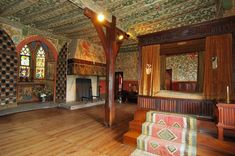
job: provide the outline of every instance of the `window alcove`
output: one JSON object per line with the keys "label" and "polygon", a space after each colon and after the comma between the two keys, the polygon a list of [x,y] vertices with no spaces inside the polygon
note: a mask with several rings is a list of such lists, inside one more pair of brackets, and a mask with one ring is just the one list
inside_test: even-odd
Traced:
{"label": "window alcove", "polygon": [[24,103],[39,102],[42,100],[42,96],[46,96],[46,101],[52,101],[53,99],[55,74],[56,68],[56,61],[55,61],[52,53],[48,47],[47,45],[40,41],[34,41],[32,42],[27,44],[23,46],[23,47],[19,53],[19,61],[18,86],[17,99],[19,104]]}

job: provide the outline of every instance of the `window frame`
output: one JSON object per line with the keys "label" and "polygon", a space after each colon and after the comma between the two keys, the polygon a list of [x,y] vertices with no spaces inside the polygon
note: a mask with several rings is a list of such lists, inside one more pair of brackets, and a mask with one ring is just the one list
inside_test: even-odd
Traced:
{"label": "window frame", "polygon": [[[32,58],[32,53],[30,48],[27,44],[22,48],[19,55],[20,59],[19,63],[20,65],[19,66],[19,70],[18,75],[20,79],[30,79],[32,76],[31,72],[32,68],[31,64]],[[23,77],[22,78],[20,71],[21,73],[20,68],[23,67],[28,67],[29,69],[29,76]],[[22,65],[21,63],[22,59],[22,55],[23,56],[29,57],[29,65]],[[24,47],[25,49],[25,47],[29,49],[29,55],[22,54],[22,51]]]}
{"label": "window frame", "polygon": [[[19,54],[19,66],[18,64],[19,70],[18,74],[19,82],[33,82],[35,80],[44,80],[46,79],[47,67],[48,56],[48,52],[43,46],[41,42],[36,42],[34,47],[31,46],[33,45],[28,44],[24,45]],[[45,56],[44,69],[44,77],[42,78],[37,78],[36,75],[37,74],[36,72],[37,64],[36,66],[37,60],[37,55],[38,51],[41,47],[44,52]],[[20,73],[20,70],[21,66],[24,67],[29,67],[29,77],[22,77]],[[21,65],[21,56],[28,56],[29,58],[29,66]],[[30,53],[29,57],[28,55],[23,55],[21,54],[22,50],[25,46],[27,46],[29,50]]]}

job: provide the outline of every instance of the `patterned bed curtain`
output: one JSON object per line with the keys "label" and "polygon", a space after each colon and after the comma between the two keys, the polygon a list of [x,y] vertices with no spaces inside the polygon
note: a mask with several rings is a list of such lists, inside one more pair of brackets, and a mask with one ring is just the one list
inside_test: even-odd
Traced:
{"label": "patterned bed curtain", "polygon": [[159,92],[160,88],[160,45],[150,45],[148,46],[143,46],[142,48],[141,57],[142,55],[141,62],[141,75],[140,80],[139,95],[149,96],[153,96],[155,95]]}
{"label": "patterned bed curtain", "polygon": [[206,38],[206,44],[205,61],[204,88],[203,86],[204,94],[205,98],[208,99],[225,100],[226,98],[226,89],[228,85],[230,89],[230,94],[231,96],[232,69],[232,35],[230,34],[223,34],[225,35],[211,36]]}

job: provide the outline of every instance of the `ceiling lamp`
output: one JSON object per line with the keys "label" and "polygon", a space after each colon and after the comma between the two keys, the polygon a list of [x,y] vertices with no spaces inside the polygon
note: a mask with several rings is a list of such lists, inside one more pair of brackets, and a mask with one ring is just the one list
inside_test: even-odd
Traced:
{"label": "ceiling lamp", "polygon": [[106,17],[102,14],[98,14],[97,18],[99,22],[103,22],[105,18]]}
{"label": "ceiling lamp", "polygon": [[123,40],[124,38],[124,36],[122,34],[118,36],[119,41],[120,40]]}

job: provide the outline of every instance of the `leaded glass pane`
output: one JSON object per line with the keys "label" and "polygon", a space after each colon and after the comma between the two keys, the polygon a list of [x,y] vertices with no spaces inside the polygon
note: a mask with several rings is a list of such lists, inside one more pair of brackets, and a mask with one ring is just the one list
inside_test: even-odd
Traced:
{"label": "leaded glass pane", "polygon": [[25,45],[22,49],[20,55],[23,55],[30,56],[30,51],[28,45]]}
{"label": "leaded glass pane", "polygon": [[44,78],[45,74],[44,76],[45,70],[45,68],[36,67],[36,78],[40,78],[38,79],[43,78]]}
{"label": "leaded glass pane", "polygon": [[45,58],[37,58],[36,65],[38,67],[44,67],[45,65]]}
{"label": "leaded glass pane", "polygon": [[30,58],[31,57],[27,56],[22,55],[21,58],[21,65],[28,66],[29,66],[30,62]]}
{"label": "leaded glass pane", "polygon": [[30,67],[20,66],[19,75],[21,77],[25,77],[23,78],[29,77],[30,73]]}
{"label": "leaded glass pane", "polygon": [[44,78],[45,76],[45,52],[42,47],[40,47],[37,52],[36,57],[36,78]]}
{"label": "leaded glass pane", "polygon": [[37,53],[37,57],[41,58],[45,58],[45,52],[42,47],[40,47]]}

